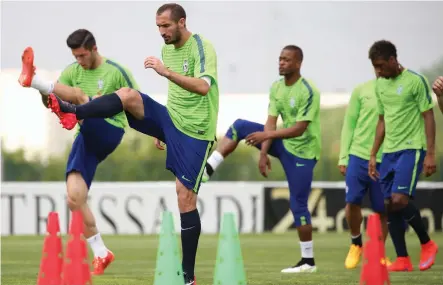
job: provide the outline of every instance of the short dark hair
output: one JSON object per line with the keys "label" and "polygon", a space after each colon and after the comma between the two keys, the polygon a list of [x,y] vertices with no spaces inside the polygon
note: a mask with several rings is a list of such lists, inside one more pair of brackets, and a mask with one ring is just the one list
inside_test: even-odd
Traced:
{"label": "short dark hair", "polygon": [[383,58],[384,60],[388,60],[391,56],[395,58],[397,58],[397,51],[395,45],[389,41],[385,40],[379,40],[381,41],[376,41],[371,47],[369,51],[369,59],[374,60],[377,58]]}
{"label": "short dark hair", "polygon": [[181,5],[174,3],[167,3],[169,4],[165,4],[158,8],[157,13],[157,15],[159,15],[169,10],[171,13],[170,17],[173,21],[177,22],[182,18],[186,19],[186,13],[184,9]]}
{"label": "short dark hair", "polygon": [[303,53],[302,49],[298,46],[294,45],[288,45],[283,48],[284,50],[288,50],[293,51],[296,55],[297,59],[300,59],[298,60],[303,61]]}
{"label": "short dark hair", "polygon": [[92,48],[96,45],[96,41],[92,33],[89,31],[85,29],[78,29],[69,35],[66,42],[67,42],[67,46],[72,49],[76,49],[82,47],[88,50],[92,50]]}

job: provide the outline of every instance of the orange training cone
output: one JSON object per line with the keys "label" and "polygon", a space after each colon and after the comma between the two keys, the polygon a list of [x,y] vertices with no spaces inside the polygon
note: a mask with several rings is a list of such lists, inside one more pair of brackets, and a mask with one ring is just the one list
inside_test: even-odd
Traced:
{"label": "orange training cone", "polygon": [[63,263],[62,242],[60,234],[60,229],[58,213],[56,212],[50,212],[47,221],[47,231],[46,236],[44,240],[43,249],[39,273],[38,278],[37,285],[61,285],[61,276]]}
{"label": "orange training cone", "polygon": [[70,238],[67,244],[66,249],[66,256],[64,270],[64,285],[91,285],[92,283],[87,256],[87,249],[86,242],[83,236],[83,217],[79,211],[72,211],[72,219],[70,227]]}
{"label": "orange training cone", "polygon": [[390,284],[389,276],[385,262],[383,262],[385,255],[385,251],[384,242],[382,234],[381,223],[379,214],[371,214],[369,217],[367,227],[367,240],[363,248],[363,258],[361,275],[360,280],[360,285],[381,285]]}

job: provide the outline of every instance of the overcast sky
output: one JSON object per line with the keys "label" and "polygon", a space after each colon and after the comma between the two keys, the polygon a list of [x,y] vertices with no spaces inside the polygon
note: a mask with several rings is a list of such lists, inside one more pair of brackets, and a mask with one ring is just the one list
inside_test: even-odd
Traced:
{"label": "overcast sky", "polygon": [[[443,55],[442,16],[443,2],[273,2],[181,2],[188,14],[188,27],[192,32],[200,33],[214,43],[218,56],[220,89],[224,93],[266,93],[272,81],[278,78],[277,60],[281,48],[287,44],[300,45],[306,54],[302,72],[305,76],[312,79],[323,92],[350,91],[355,85],[372,77],[373,73],[367,55],[368,49],[373,42],[383,38],[391,40],[397,45],[400,60],[405,66],[418,71],[430,65]],[[74,60],[65,43],[66,37],[77,28],[88,28],[95,34],[100,52],[130,68],[145,93],[165,93],[166,81],[152,72],[143,69],[143,61],[146,56],[159,55],[163,43],[155,24],[155,11],[163,2],[1,2],[2,68],[19,68],[21,51],[30,44],[35,50],[37,68],[50,71],[60,70]]]}

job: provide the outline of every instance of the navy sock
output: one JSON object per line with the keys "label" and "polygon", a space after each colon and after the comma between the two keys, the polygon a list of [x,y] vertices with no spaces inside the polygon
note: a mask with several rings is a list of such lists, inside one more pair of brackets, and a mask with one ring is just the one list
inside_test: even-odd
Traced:
{"label": "navy sock", "polygon": [[389,233],[391,237],[393,243],[398,257],[407,257],[408,253],[406,248],[405,235],[405,229],[403,216],[401,211],[397,211],[388,213],[389,227]]}
{"label": "navy sock", "polygon": [[361,234],[356,237],[351,237],[352,241],[352,245],[353,244],[357,246],[362,247],[362,236]]}
{"label": "navy sock", "polygon": [[414,205],[409,202],[407,206],[406,207],[402,209],[402,213],[403,217],[415,231],[422,245],[425,244],[430,241],[430,238],[425,228],[421,215],[419,211]]}
{"label": "navy sock", "polygon": [[183,257],[182,262],[183,270],[189,278],[193,278],[194,274],[195,263],[198,244],[199,239],[201,231],[201,223],[199,213],[197,209],[186,213],[180,213],[181,219],[181,234]]}
{"label": "navy sock", "polygon": [[80,105],[76,106],[76,110],[75,113],[78,120],[89,118],[108,118],[118,114],[123,111],[123,105],[120,98],[116,93],[111,93],[113,94],[105,95],[101,96],[85,104]]}

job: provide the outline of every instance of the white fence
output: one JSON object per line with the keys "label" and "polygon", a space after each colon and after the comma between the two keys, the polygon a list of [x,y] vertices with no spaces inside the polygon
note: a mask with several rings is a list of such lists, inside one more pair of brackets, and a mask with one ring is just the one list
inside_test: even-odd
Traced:
{"label": "white fence", "polygon": [[[288,204],[289,194],[286,183],[279,182],[255,183],[243,182],[210,182],[202,186],[199,194],[198,207],[202,221],[202,233],[217,233],[222,215],[226,212],[235,212],[239,229],[243,233],[260,233],[264,231],[283,232],[292,228],[293,221]],[[176,230],[180,231],[179,215],[175,190],[175,182],[141,183],[105,183],[95,182],[90,190],[89,204],[96,217],[98,228],[104,234],[153,234],[159,231],[162,211],[167,209],[174,213]],[[1,235],[28,235],[45,234],[46,218],[50,211],[57,211],[60,217],[62,233],[65,233],[69,222],[69,210],[66,205],[66,187],[64,182],[46,183],[1,183]],[[344,183],[313,182],[313,189],[308,202],[314,228],[320,232],[344,230]],[[418,193],[418,201],[423,215],[428,221],[430,231],[441,231],[443,226],[442,211],[443,183],[419,183],[417,191],[424,192],[433,191],[428,193]],[[370,209],[364,209],[366,214],[371,213]],[[425,197],[434,197],[420,200],[420,196]]]}

